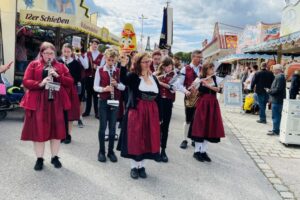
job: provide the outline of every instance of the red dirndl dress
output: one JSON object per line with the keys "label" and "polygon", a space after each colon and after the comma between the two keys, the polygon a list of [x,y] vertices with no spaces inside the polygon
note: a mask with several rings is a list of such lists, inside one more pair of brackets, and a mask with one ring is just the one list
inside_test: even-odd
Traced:
{"label": "red dirndl dress", "polygon": [[68,121],[76,121],[80,119],[80,103],[78,94],[75,85],[71,85],[73,86],[67,89],[68,94],[71,104],[71,109],[67,111],[68,115]]}
{"label": "red dirndl dress", "polygon": [[225,134],[219,104],[215,94],[203,94],[198,100],[196,104],[196,108],[191,128],[191,131],[189,135],[190,138],[198,142],[202,142],[205,140],[207,140],[211,142],[220,142],[220,138],[226,137],[225,136]]}
{"label": "red dirndl dress", "polygon": [[65,130],[64,111],[70,109],[71,105],[69,100],[68,95],[64,86],[69,87],[73,84],[73,80],[68,70],[64,65],[57,62],[53,61],[52,65],[57,71],[59,77],[56,81],[61,83],[60,91],[53,91],[54,100],[50,101],[48,99],[48,90],[39,87],[38,85],[43,79],[43,67],[45,64],[42,60],[37,60],[30,63],[26,69],[23,81],[24,86],[28,89],[25,94],[20,104],[25,110],[25,118],[21,138],[21,140],[39,142],[44,142],[49,140],[54,139],[60,140],[66,138]]}
{"label": "red dirndl dress", "polygon": [[140,161],[146,159],[150,159],[154,160],[159,157],[160,149],[160,130],[159,113],[158,106],[155,100],[145,100],[139,99],[136,108],[129,108],[124,116],[122,128],[117,149],[121,151],[121,155],[122,157],[134,159],[136,161]]}

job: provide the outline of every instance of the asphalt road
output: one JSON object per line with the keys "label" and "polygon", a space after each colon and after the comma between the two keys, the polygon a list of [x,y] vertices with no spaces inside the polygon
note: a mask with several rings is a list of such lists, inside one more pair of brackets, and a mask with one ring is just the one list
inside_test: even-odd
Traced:
{"label": "asphalt road", "polygon": [[168,199],[235,200],[267,200],[281,199],[279,195],[243,149],[241,145],[225,124],[227,137],[218,144],[209,144],[208,152],[213,162],[209,163],[200,163],[193,158],[193,149],[190,145],[185,151],[179,148],[183,135],[183,126],[184,116],[183,97],[179,94],[174,105],[167,150],[169,158],[169,163],[157,163],[153,161],[146,161],[146,169],[149,177],[144,180],[140,179],[134,180],[130,178],[130,160],[121,158],[117,152],[119,160],[117,163],[101,163],[97,161],[98,145],[98,121],[92,117],[85,118],[85,127],[81,129],[74,125],[73,142],[69,145],[62,145],[60,153],[61,161],[63,165],[63,169],[55,169],[50,163],[50,151],[48,143],[46,150],[44,171],[38,172],[32,170],[36,160],[33,150],[32,143],[20,141],[20,135],[22,127],[22,111],[10,112],[5,120],[0,122],[0,163],[1,167],[0,174],[1,178],[0,185],[0,199],[27,199],[67,200],[98,199]]}

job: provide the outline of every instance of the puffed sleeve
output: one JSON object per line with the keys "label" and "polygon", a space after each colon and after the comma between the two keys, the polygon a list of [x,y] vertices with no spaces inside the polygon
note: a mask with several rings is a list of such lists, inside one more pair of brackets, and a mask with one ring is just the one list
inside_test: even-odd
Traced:
{"label": "puffed sleeve", "polygon": [[23,82],[24,87],[30,90],[39,90],[42,88],[39,85],[40,81],[36,80],[35,80],[34,76],[35,72],[35,67],[36,69],[37,63],[34,61],[30,63],[27,68],[24,75]]}

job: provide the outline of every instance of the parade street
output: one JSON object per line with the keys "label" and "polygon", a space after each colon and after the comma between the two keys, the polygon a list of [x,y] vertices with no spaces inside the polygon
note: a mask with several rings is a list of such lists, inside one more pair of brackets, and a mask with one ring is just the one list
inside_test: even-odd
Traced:
{"label": "parade street", "polygon": [[[118,163],[101,163],[97,161],[98,145],[98,121],[92,116],[84,119],[85,127],[81,129],[74,125],[73,138],[72,143],[68,145],[62,145],[60,155],[63,168],[55,169],[50,163],[50,155],[48,147],[46,150],[44,170],[39,172],[33,170],[35,159],[31,142],[24,142],[20,140],[23,112],[19,111],[10,112],[5,120],[0,122],[1,131],[0,140],[1,171],[0,200],[43,199],[53,200],[58,199],[72,200],[95,199],[165,199],[238,200],[242,199],[257,200],[272,200],[283,199],[281,194],[273,186],[262,170],[256,163],[250,155],[249,150],[252,140],[248,134],[239,132],[247,129],[239,129],[234,117],[239,117],[242,121],[247,118],[251,123],[256,117],[249,117],[238,113],[222,111],[226,133],[226,138],[217,145],[209,145],[208,153],[212,159],[211,163],[196,161],[193,157],[194,148],[189,145],[186,150],[179,149],[179,145],[183,138],[183,126],[184,116],[183,95],[178,93],[174,106],[170,129],[170,134],[167,149],[169,163],[157,163],[153,161],[146,161],[148,178],[144,180],[140,179],[134,181],[130,176],[130,164],[128,159],[122,159],[117,151]],[[280,176],[285,176],[280,171],[281,166],[286,168],[285,163],[279,164],[277,160],[258,154],[270,163],[270,169],[274,167],[274,173]],[[299,149],[295,149],[290,155],[295,155],[294,162],[300,162],[296,157],[299,153]],[[296,173],[287,167],[286,173]],[[280,181],[287,181],[288,177],[280,177]],[[293,189],[298,189],[299,196],[299,182]],[[287,191],[284,195],[294,195]],[[261,131],[262,137],[267,137]]]}

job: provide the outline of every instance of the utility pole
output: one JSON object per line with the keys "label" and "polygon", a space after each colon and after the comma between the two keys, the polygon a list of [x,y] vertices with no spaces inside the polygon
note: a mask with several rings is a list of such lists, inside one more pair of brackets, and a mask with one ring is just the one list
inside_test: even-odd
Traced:
{"label": "utility pole", "polygon": [[143,49],[143,36],[144,38],[143,34],[143,30],[144,20],[149,18],[146,18],[142,13],[141,17],[138,18],[141,19],[142,26],[141,35],[140,41],[141,45],[140,43],[141,49],[140,49],[142,53]]}

